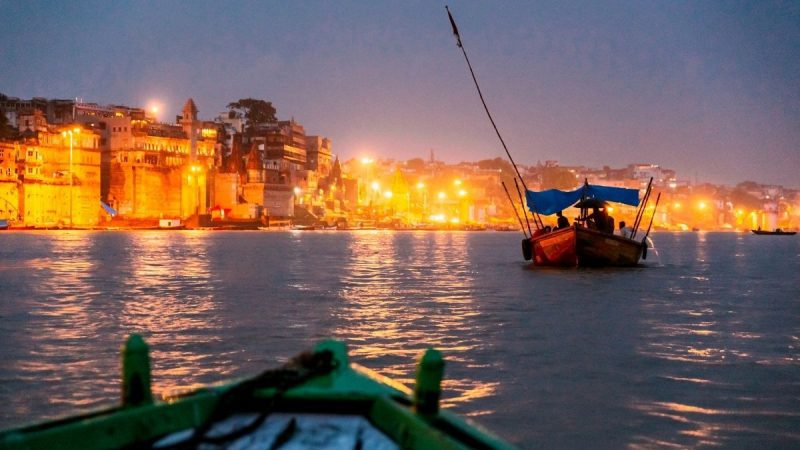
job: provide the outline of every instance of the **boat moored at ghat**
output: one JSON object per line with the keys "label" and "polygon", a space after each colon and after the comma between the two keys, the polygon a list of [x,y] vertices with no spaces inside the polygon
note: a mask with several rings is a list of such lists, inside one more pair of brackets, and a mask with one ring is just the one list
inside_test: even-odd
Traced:
{"label": "boat moored at ghat", "polygon": [[120,449],[141,448],[164,449],[211,449],[215,448],[264,449],[290,448],[299,449],[373,449],[512,449],[511,445],[471,421],[439,408],[440,389],[444,367],[441,352],[428,349],[419,361],[414,390],[349,361],[344,343],[330,340],[319,342],[312,351],[297,356],[281,368],[266,371],[252,378],[197,389],[186,393],[165,395],[163,402],[154,402],[151,395],[148,347],[139,335],[131,335],[122,349],[122,405],[103,410],[0,432],[0,449]]}

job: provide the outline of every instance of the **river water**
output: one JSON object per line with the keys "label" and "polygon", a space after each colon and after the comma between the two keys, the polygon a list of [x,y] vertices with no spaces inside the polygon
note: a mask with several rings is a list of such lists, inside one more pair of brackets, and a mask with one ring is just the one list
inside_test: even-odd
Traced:
{"label": "river water", "polygon": [[751,448],[800,446],[800,238],[730,233],[655,233],[656,253],[651,250],[645,267],[619,270],[531,270],[521,261],[520,234],[496,232],[421,232],[361,231],[343,232],[61,231],[57,232],[0,232],[0,428],[92,409],[119,400],[119,348],[128,332],[141,332],[151,347],[154,389],[156,393],[255,373],[276,366],[325,336],[346,340],[353,361],[412,385],[415,360],[428,345],[442,350],[447,359],[444,404],[524,448],[583,447],[694,447],[716,445]]}

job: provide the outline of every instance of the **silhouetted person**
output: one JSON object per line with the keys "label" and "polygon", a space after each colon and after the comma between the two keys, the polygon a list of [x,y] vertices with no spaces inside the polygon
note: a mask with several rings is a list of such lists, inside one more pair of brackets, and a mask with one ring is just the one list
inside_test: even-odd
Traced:
{"label": "silhouetted person", "polygon": [[600,209],[597,207],[593,207],[593,211],[587,218],[587,226],[602,232],[606,232],[608,233],[613,232],[613,227],[610,231],[608,228],[608,216],[604,209]]}
{"label": "silhouetted person", "polygon": [[619,224],[619,228],[616,234],[623,237],[627,238],[631,238],[632,232],[630,228],[626,226],[626,222],[624,221],[620,221]]}
{"label": "silhouetted person", "polygon": [[557,218],[557,229],[567,228],[571,226],[568,219],[562,215],[562,211],[558,211],[556,214]]}

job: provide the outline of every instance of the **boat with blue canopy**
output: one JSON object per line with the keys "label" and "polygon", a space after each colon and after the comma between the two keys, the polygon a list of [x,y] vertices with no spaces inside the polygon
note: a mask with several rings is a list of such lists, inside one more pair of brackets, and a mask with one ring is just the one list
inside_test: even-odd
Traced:
{"label": "boat with blue canopy", "polygon": [[527,260],[531,260],[535,266],[582,267],[628,267],[638,265],[641,259],[646,258],[647,246],[647,234],[640,240],[636,239],[636,232],[644,208],[639,208],[634,228],[623,235],[614,233],[614,224],[605,211],[607,203],[619,203],[635,207],[646,204],[646,200],[649,196],[651,185],[649,185],[644,197],[640,201],[638,189],[585,184],[579,188],[569,191],[554,189],[539,191],[526,190],[526,202],[529,210],[534,216],[555,214],[571,207],[579,208],[580,214],[572,225],[554,229],[544,226],[540,226],[522,241],[523,256]]}

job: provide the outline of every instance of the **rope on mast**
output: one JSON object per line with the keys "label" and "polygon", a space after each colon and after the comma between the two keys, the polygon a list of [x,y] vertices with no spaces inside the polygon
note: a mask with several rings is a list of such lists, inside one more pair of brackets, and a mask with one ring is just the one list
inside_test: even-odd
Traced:
{"label": "rope on mast", "polygon": [[468,57],[462,42],[461,37],[454,19],[450,11],[448,6],[445,6],[452,29],[452,31],[457,40],[457,45],[461,50],[464,56],[472,78],[485,111],[497,135],[506,154],[514,169],[516,174],[526,191],[529,190],[528,189],[519,171],[517,166],[510,153],[489,110]]}

